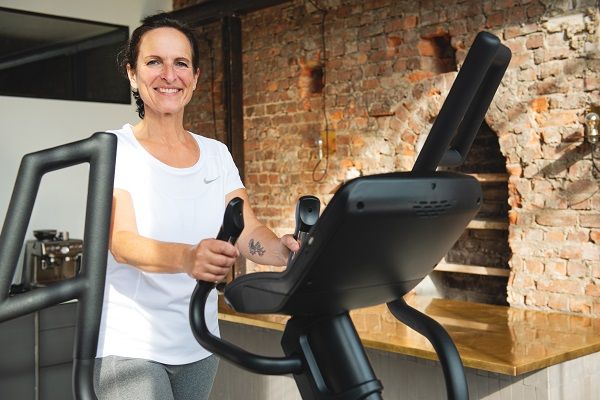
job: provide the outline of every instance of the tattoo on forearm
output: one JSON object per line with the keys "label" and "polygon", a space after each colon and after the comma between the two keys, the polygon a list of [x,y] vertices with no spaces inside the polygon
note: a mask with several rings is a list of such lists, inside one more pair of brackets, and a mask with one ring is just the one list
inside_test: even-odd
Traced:
{"label": "tattoo on forearm", "polygon": [[256,241],[256,242],[252,239],[250,239],[249,244],[249,251],[251,255],[259,254],[257,255],[262,256],[264,255],[266,251],[259,241]]}

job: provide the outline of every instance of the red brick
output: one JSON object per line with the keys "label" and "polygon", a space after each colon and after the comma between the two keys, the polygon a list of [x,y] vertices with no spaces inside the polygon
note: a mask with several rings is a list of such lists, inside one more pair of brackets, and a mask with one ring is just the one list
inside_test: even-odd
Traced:
{"label": "red brick", "polygon": [[574,213],[564,212],[548,212],[546,213],[537,215],[535,219],[536,223],[543,226],[556,226],[554,227],[563,226],[575,226],[577,222],[577,215]]}
{"label": "red brick", "polygon": [[379,80],[377,79],[367,79],[362,82],[362,89],[364,90],[368,90],[375,89],[379,87]]}
{"label": "red brick", "polygon": [[582,258],[583,254],[583,250],[581,247],[577,246],[565,246],[561,248],[560,248],[558,252],[558,256],[564,259],[571,260],[578,260]]}
{"label": "red brick", "polygon": [[567,235],[567,240],[571,242],[579,242],[584,243],[589,241],[589,233],[586,231],[575,231],[577,232],[572,232]]}
{"label": "red brick", "polygon": [[538,260],[525,260],[524,265],[525,271],[531,274],[537,274],[541,275],[544,271],[544,263]]}
{"label": "red brick", "polygon": [[548,307],[554,310],[562,311],[567,310],[567,309],[569,305],[568,298],[565,296],[561,294],[549,294],[548,296],[548,300],[547,305]]}
{"label": "red brick", "polygon": [[580,244],[583,250],[582,253],[582,258],[588,260],[600,260],[600,246],[590,243]]}
{"label": "red brick", "polygon": [[433,76],[433,72],[427,71],[416,71],[408,75],[407,79],[411,82],[417,82],[421,80],[427,79]]}
{"label": "red brick", "polygon": [[583,283],[575,280],[561,279],[555,279],[547,281],[541,281],[537,283],[537,289],[542,291],[558,293],[569,294],[583,294],[584,290]]}
{"label": "red brick", "polygon": [[416,27],[418,22],[418,16],[414,15],[409,15],[405,17],[403,21],[404,21],[403,28],[406,29],[410,29]]}
{"label": "red brick", "polygon": [[488,16],[486,22],[486,26],[487,28],[491,28],[499,26],[502,26],[504,23],[504,12],[497,12]]}
{"label": "red brick", "polygon": [[539,113],[547,112],[548,110],[549,105],[548,98],[546,97],[538,97],[533,100],[532,99],[531,106],[533,111]]}
{"label": "red brick", "polygon": [[589,271],[587,265],[582,262],[574,261],[568,261],[567,266],[567,275],[571,277],[578,278],[583,277],[588,275]]}
{"label": "red brick", "polygon": [[526,48],[532,50],[530,49],[535,49],[543,46],[544,44],[543,34],[535,34],[530,36],[529,36],[526,41]]}
{"label": "red brick", "polygon": [[[568,311],[575,313],[584,314],[590,314],[592,311],[592,301],[588,298],[581,299],[577,298],[569,300],[569,307]],[[566,308],[562,310],[567,311]]]}
{"label": "red brick", "polygon": [[525,33],[529,33],[529,30],[521,27],[522,23],[525,19],[526,13],[526,9],[523,7],[513,7],[508,11],[507,22],[510,23],[505,25],[511,24],[518,25],[518,29]]}
{"label": "red brick", "polygon": [[567,265],[566,261],[562,260],[558,261],[549,261],[545,263],[545,271],[547,274],[564,276],[566,273],[567,269],[566,265]]}
{"label": "red brick", "polygon": [[600,262],[594,262],[596,263],[591,262],[593,263],[588,263],[588,264],[591,269],[591,274],[592,278],[600,278]]}
{"label": "red brick", "polygon": [[584,87],[586,92],[589,92],[593,90],[597,90],[600,89],[600,75],[599,77],[597,73],[596,75],[586,75],[584,78]]}
{"label": "red brick", "polygon": [[417,50],[418,48],[419,55],[426,57],[432,57],[436,55],[437,49],[437,48],[432,40],[422,39],[421,39],[417,45]]}
{"label": "red brick", "polygon": [[585,294],[591,296],[596,297],[600,297],[600,284],[590,283],[586,285],[585,290]]}
{"label": "red brick", "polygon": [[545,236],[545,240],[548,242],[561,242],[565,240],[565,235],[563,231],[562,230],[554,231],[555,230],[546,232]]}
{"label": "red brick", "polygon": [[534,4],[527,8],[527,9],[526,13],[529,18],[534,18],[543,15],[545,11],[545,7],[539,4]]}
{"label": "red brick", "polygon": [[541,127],[556,126],[560,127],[577,123],[578,119],[577,111],[573,110],[553,110],[536,116],[536,120]]}
{"label": "red brick", "polygon": [[600,214],[585,214],[587,215],[582,215],[579,217],[581,226],[591,228],[600,228]]}
{"label": "red brick", "polygon": [[530,306],[543,307],[547,305],[548,299],[548,294],[547,294],[543,292],[532,292],[525,295],[525,304]]}
{"label": "red brick", "polygon": [[530,276],[523,274],[516,274],[513,278],[511,285],[514,287],[527,290],[531,290],[535,289],[536,285],[536,281]]}

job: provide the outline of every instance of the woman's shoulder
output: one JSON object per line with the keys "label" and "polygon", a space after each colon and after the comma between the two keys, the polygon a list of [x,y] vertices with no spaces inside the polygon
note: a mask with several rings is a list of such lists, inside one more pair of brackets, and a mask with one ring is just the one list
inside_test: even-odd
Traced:
{"label": "woman's shoulder", "polygon": [[201,135],[190,132],[192,135],[198,142],[201,148],[208,152],[217,153],[228,152],[228,149],[226,145],[220,141],[215,139],[206,137]]}
{"label": "woman's shoulder", "polygon": [[116,135],[118,139],[122,140],[126,140],[131,138],[132,136],[133,138],[133,130],[131,125],[130,124],[126,124],[121,127],[122,128],[108,130],[105,132],[111,133]]}
{"label": "woman's shoulder", "polygon": [[130,124],[126,124],[119,129],[109,130],[105,132],[114,134],[117,138],[117,159],[130,158],[134,155],[139,153],[140,150],[134,135],[133,132],[133,128]]}
{"label": "woman's shoulder", "polygon": [[133,132],[133,128],[130,124],[126,124],[119,129],[109,130],[105,132],[111,133],[116,135],[118,140],[118,149],[122,151],[126,148],[132,151],[138,150],[137,140]]}

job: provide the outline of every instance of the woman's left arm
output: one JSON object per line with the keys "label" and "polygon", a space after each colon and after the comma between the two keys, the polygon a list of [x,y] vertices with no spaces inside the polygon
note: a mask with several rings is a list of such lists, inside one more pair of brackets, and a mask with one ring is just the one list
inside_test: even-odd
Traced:
{"label": "woman's left arm", "polygon": [[285,266],[287,262],[290,251],[299,251],[299,245],[292,235],[285,235],[279,238],[267,227],[258,221],[251,208],[246,189],[237,189],[230,193],[226,197],[226,203],[236,197],[240,197],[244,202],[243,212],[244,214],[244,229],[237,242],[236,245],[243,256],[259,264],[277,266]]}

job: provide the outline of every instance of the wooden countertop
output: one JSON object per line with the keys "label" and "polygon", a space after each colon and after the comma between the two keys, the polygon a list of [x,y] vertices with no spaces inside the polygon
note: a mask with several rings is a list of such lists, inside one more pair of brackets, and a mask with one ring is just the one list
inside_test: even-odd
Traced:
{"label": "wooden countertop", "polygon": [[[406,299],[408,304],[433,318],[445,327],[456,344],[465,367],[515,376],[600,351],[600,319],[557,313],[551,313],[498,306],[415,296],[411,296]],[[384,305],[351,311],[352,318],[365,347],[435,360],[437,356],[427,339],[396,320]],[[255,315],[237,314],[221,301],[218,314],[221,320],[283,331],[287,317],[278,315]]]}

